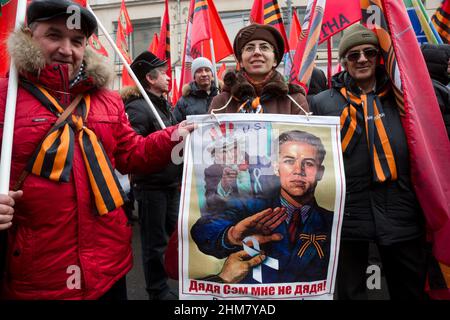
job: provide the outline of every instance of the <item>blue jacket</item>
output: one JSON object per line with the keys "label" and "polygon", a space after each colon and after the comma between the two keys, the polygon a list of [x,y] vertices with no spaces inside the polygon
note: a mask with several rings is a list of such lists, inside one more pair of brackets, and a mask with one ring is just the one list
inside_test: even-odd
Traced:
{"label": "blue jacket", "polygon": [[[264,283],[306,282],[326,279],[330,252],[330,245],[333,216],[333,212],[327,210],[320,207],[314,202],[309,212],[309,216],[303,225],[297,226],[297,240],[294,244],[290,244],[287,224],[285,221],[273,231],[284,235],[281,241],[264,244],[260,249],[264,251],[268,257],[279,260],[279,271],[262,264],[262,278]],[[239,199],[230,202],[224,213],[220,214],[213,214],[200,218],[191,229],[191,234],[200,251],[206,254],[221,259],[237,251],[242,250],[242,246],[231,246],[224,242],[224,238],[229,228],[245,218],[268,208],[281,207],[279,192],[274,198],[268,199],[254,198],[245,200]],[[312,236],[325,236],[325,240],[316,240],[316,245],[304,238]],[[257,283],[250,272],[241,283]],[[319,255],[318,245],[323,252],[323,256]],[[306,248],[303,253],[298,255],[302,248]],[[302,240],[299,235],[303,235]]]}

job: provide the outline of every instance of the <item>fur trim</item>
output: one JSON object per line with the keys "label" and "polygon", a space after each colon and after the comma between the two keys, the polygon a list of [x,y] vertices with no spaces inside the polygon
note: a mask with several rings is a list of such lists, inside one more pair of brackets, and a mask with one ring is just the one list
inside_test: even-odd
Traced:
{"label": "fur trim", "polygon": [[[8,49],[10,56],[14,57],[14,60],[19,73],[28,73],[36,75],[46,66],[45,58],[38,44],[31,38],[31,32],[28,28],[22,27],[21,29],[12,33],[11,34],[8,39]],[[90,48],[86,48],[84,58],[86,75],[92,78],[97,88],[106,87],[113,77],[113,72],[111,67],[107,63],[106,59],[96,53]]]}
{"label": "fur trim", "polygon": [[[224,77],[224,91],[228,91],[235,97],[240,100],[247,96],[255,97],[256,95],[255,89],[252,84],[248,82],[248,81],[241,72],[227,72]],[[284,96],[289,93],[295,93],[300,92],[304,93],[303,89],[299,86],[295,85],[288,85],[284,80],[282,75],[277,72],[275,72],[271,79],[264,86],[262,90],[263,94],[269,94],[276,97],[279,96]]]}
{"label": "fur trim", "polygon": [[139,98],[143,96],[137,86],[126,86],[121,89],[119,93],[123,101],[126,101],[132,98]]}

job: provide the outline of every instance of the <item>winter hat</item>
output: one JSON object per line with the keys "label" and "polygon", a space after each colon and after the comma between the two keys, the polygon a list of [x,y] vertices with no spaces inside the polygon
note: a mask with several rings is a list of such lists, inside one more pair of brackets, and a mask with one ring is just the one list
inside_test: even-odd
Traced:
{"label": "winter hat", "polygon": [[236,58],[241,62],[241,56],[243,47],[249,42],[253,40],[263,40],[269,43],[274,47],[275,51],[275,55],[278,66],[282,60],[284,53],[285,46],[283,38],[277,29],[269,25],[253,24],[248,25],[240,30],[236,36],[234,41],[233,48]]}
{"label": "winter hat", "polygon": [[378,47],[379,43],[378,39],[374,32],[369,29],[358,23],[351,26],[343,32],[343,36],[340,42],[339,47],[339,59],[343,58],[348,51],[352,48],[359,45],[368,44],[372,44]]}
{"label": "winter hat", "polygon": [[97,22],[95,16],[87,9],[74,1],[64,0],[33,0],[27,8],[27,21],[28,25],[34,22],[46,21],[65,16],[70,17],[73,13],[73,9],[74,7],[78,8],[81,18],[81,31],[88,37],[90,37],[97,27]]}
{"label": "winter hat", "polygon": [[152,70],[161,67],[165,66],[167,64],[167,60],[161,60],[152,53],[148,51],[145,51],[138,56],[137,56],[130,66],[133,71],[140,82],[144,82],[146,75]]}
{"label": "winter hat", "polygon": [[204,68],[202,67],[209,68],[213,73],[213,68],[212,64],[210,60],[204,57],[199,57],[195,59],[194,59],[191,65],[191,69],[192,77],[194,78],[196,71],[200,68]]}

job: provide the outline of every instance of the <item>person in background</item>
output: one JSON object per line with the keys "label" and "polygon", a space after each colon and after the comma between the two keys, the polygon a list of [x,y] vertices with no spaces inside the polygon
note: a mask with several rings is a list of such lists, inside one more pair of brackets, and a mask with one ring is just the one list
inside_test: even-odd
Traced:
{"label": "person in background", "polygon": [[173,111],[174,116],[178,122],[185,120],[187,115],[199,115],[207,113],[212,100],[219,92],[215,84],[213,68],[211,61],[204,57],[200,57],[193,60],[191,67],[192,77],[194,80],[183,86],[182,92],[182,96],[177,103]]}
{"label": "person in background", "polygon": [[450,90],[449,86],[450,80],[450,44],[444,44],[436,45],[432,44],[425,44],[421,46],[422,53],[424,57],[432,82],[440,108],[449,139],[450,139]]}
{"label": "person in background", "polygon": [[[131,176],[131,182],[134,196],[138,204],[143,263],[146,287],[150,300],[160,300],[174,299],[178,296],[169,289],[167,278],[163,265],[163,255],[167,245],[168,238],[175,228],[178,217],[182,171],[182,166],[171,163],[161,170],[150,174],[136,174]],[[171,107],[165,96],[168,91],[170,78],[166,74],[167,62],[159,59],[152,53],[145,51],[135,58],[131,67],[141,83],[162,120],[166,126],[171,126],[177,123],[171,112]],[[121,92],[124,100],[126,113],[132,126],[137,133],[145,137],[156,131],[160,131],[160,126],[150,108],[137,87],[127,87]]]}

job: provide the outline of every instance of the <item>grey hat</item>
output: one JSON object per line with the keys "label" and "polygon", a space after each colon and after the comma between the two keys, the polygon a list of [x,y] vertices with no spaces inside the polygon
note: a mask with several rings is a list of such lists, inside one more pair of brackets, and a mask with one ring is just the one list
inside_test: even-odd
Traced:
{"label": "grey hat", "polygon": [[70,9],[77,6],[81,15],[81,29],[86,36],[90,37],[97,27],[96,18],[90,11],[74,1],[64,0],[33,0],[27,8],[27,22],[29,26],[32,22],[47,21],[64,16],[71,17],[76,11]]}
{"label": "grey hat", "polygon": [[339,59],[343,58],[348,51],[352,48],[356,46],[366,44],[370,44],[374,45],[378,47],[379,46],[379,42],[378,38],[374,32],[369,29],[358,23],[349,27],[343,32],[343,36],[340,42],[339,47]]}
{"label": "grey hat", "polygon": [[212,64],[210,60],[204,57],[199,57],[195,59],[194,59],[191,65],[191,69],[192,77],[194,78],[196,71],[200,68],[201,68],[205,67],[210,69],[213,74],[214,74]]}

